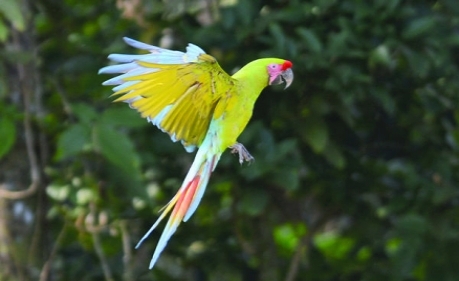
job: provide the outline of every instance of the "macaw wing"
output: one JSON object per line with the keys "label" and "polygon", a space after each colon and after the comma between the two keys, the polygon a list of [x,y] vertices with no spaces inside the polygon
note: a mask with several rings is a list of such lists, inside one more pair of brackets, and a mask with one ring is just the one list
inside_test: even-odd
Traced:
{"label": "macaw wing", "polygon": [[128,38],[124,38],[127,44],[137,48],[149,51],[149,54],[139,55],[132,55],[112,54],[108,58],[121,64],[103,67],[98,73],[124,73],[104,82],[103,85],[119,85],[113,88],[114,94],[120,96],[114,101],[124,101],[141,113],[142,116],[162,130],[170,135],[173,141],[181,141],[187,151],[191,152],[202,143],[208,129],[216,105],[220,99],[229,97],[233,92],[236,81],[223,71],[215,59],[193,44],[189,44],[186,53],[168,50],[136,41]]}

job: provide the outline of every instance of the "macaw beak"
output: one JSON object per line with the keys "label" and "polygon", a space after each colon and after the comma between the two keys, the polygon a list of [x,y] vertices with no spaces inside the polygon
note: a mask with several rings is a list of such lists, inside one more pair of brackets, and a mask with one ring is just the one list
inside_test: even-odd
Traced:
{"label": "macaw beak", "polygon": [[276,77],[270,81],[269,85],[276,85],[280,84],[284,82],[286,83],[285,89],[289,87],[293,81],[294,77],[293,70],[292,72],[291,68],[289,68],[284,71],[283,71]]}
{"label": "macaw beak", "polygon": [[285,81],[286,85],[284,89],[288,88],[290,86],[294,79],[294,75],[292,69],[290,68],[282,72],[280,76],[281,76],[284,81]]}

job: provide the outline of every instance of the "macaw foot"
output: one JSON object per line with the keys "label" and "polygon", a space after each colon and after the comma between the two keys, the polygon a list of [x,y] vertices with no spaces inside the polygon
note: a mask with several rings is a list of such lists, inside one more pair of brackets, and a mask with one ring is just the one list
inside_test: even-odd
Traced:
{"label": "macaw foot", "polygon": [[236,154],[234,153],[238,153],[239,157],[239,162],[241,165],[244,161],[244,160],[250,163],[250,162],[255,160],[255,159],[248,151],[244,146],[244,145],[240,143],[236,143],[228,148],[232,149],[231,150],[231,153]]}

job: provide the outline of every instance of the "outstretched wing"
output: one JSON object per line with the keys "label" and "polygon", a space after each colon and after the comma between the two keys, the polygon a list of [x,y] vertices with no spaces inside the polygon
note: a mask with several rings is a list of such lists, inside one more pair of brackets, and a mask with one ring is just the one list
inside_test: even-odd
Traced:
{"label": "outstretched wing", "polygon": [[233,91],[236,81],[223,71],[215,59],[193,44],[188,45],[186,53],[168,50],[133,40],[128,38],[124,38],[125,42],[131,46],[140,49],[149,51],[149,54],[137,55],[111,54],[108,58],[121,64],[104,67],[98,72],[107,74],[120,73],[123,74],[104,82],[103,85],[119,85],[113,88],[114,94],[120,96],[114,101],[124,101],[141,113],[142,116],[162,130],[170,135],[173,141],[181,141],[187,151],[191,152],[203,142],[215,108],[219,100],[229,98]]}

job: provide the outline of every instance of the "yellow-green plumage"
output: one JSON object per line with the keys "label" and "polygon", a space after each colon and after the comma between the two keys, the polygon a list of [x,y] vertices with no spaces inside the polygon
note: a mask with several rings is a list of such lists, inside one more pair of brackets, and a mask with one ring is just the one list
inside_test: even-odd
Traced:
{"label": "yellow-green plumage", "polygon": [[105,67],[99,73],[122,73],[122,75],[106,81],[103,85],[116,85],[114,95],[119,96],[115,101],[127,102],[145,118],[169,134],[174,141],[181,141],[188,151],[192,151],[195,146],[200,148],[180,189],[164,210],[160,217],[138,244],[142,242],[168,213],[172,212],[160,239],[150,264],[151,269],[181,221],[186,221],[195,211],[202,197],[210,176],[223,152],[229,147],[239,153],[240,161],[251,159],[249,154],[241,144],[237,143],[237,139],[246,126],[251,116],[255,102],[262,90],[269,84],[276,84],[285,79],[288,86],[293,78],[290,61],[272,58],[253,61],[242,68],[232,76],[223,71],[214,58],[206,54],[199,47],[189,44],[186,53],[166,50],[126,38],[124,40],[131,46],[149,51],[148,55],[110,55],[109,58],[122,64]]}

